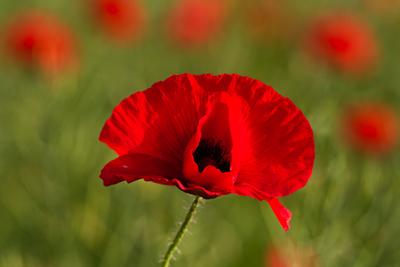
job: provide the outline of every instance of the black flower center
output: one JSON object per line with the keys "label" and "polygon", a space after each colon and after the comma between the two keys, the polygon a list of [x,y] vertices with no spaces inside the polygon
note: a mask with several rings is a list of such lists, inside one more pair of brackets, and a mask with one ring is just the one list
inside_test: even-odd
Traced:
{"label": "black flower center", "polygon": [[211,165],[219,169],[222,173],[231,171],[230,161],[231,157],[231,154],[221,141],[217,141],[212,139],[201,139],[196,149],[193,153],[194,160],[198,167],[199,172],[202,172],[207,166]]}

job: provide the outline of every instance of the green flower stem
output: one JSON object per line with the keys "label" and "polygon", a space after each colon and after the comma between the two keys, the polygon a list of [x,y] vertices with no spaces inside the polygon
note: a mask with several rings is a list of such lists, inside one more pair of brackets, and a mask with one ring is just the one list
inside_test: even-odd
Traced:
{"label": "green flower stem", "polygon": [[169,267],[175,251],[176,251],[177,247],[182,239],[184,235],[187,230],[188,226],[192,220],[196,210],[198,206],[199,206],[202,199],[199,195],[194,200],[190,207],[190,208],[187,213],[184,220],[175,236],[174,240],[172,242],[169,246],[162,260],[161,265],[163,267]]}

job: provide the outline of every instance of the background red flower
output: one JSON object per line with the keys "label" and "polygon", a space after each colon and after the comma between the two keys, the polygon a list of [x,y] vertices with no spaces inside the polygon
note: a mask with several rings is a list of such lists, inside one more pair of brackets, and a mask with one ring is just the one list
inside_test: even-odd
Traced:
{"label": "background red flower", "polygon": [[175,42],[184,47],[190,47],[202,45],[208,42],[215,37],[221,31],[225,17],[227,5],[225,0],[220,1],[208,0],[178,0],[175,7],[172,9],[168,19],[168,32],[170,36]]}
{"label": "background red flower", "polygon": [[42,71],[49,74],[54,74],[76,66],[77,60],[75,41],[70,30],[55,17],[41,12],[29,12],[16,16],[11,23],[7,26],[5,36],[7,53],[16,60],[29,66],[36,67]]}
{"label": "background red flower", "polygon": [[343,119],[343,130],[346,140],[354,147],[362,151],[370,153],[384,153],[394,149],[398,139],[398,130],[399,122],[395,112],[387,105],[376,103],[365,103],[363,104],[359,104],[348,107]]}
{"label": "background red flower", "polygon": [[95,18],[102,29],[109,36],[114,39],[120,41],[129,41],[137,38],[144,25],[144,10],[139,1],[137,0],[91,0],[92,2]]}
{"label": "background red flower", "polygon": [[307,50],[309,54],[319,60],[324,61],[345,72],[358,75],[372,71],[376,65],[378,58],[378,50],[376,38],[368,24],[353,14],[332,13],[327,15],[317,18],[312,24],[306,37]]}

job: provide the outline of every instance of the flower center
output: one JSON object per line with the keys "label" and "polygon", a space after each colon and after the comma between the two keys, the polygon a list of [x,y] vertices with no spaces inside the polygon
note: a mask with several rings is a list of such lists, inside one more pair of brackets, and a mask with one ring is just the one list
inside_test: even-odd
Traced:
{"label": "flower center", "polygon": [[230,160],[231,162],[231,154],[229,150],[225,147],[222,141],[217,141],[213,139],[201,139],[196,149],[193,153],[194,160],[198,167],[198,171],[201,173],[207,166],[211,165],[219,169],[222,173],[231,171]]}

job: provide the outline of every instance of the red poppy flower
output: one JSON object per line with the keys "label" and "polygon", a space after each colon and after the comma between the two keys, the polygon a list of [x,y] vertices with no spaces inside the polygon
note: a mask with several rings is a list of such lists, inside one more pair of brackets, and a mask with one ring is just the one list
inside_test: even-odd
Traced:
{"label": "red poppy flower", "polygon": [[285,244],[285,246],[277,247],[273,247],[268,249],[266,259],[266,265],[264,266],[271,267],[294,267],[292,266],[301,267],[315,267],[319,266],[317,258],[315,254],[311,249],[307,248],[303,248],[293,245],[289,244]]}
{"label": "red poppy flower", "polygon": [[120,41],[129,41],[138,36],[139,32],[143,26],[144,20],[144,13],[142,8],[137,0],[93,0],[94,14],[98,22],[106,33],[114,39]]}
{"label": "red poppy flower", "polygon": [[53,74],[72,67],[76,65],[76,54],[74,40],[71,33],[68,28],[61,24],[58,19],[47,14],[43,14],[38,12],[31,12],[17,16],[14,20],[6,29],[5,37],[7,52],[14,58],[19,61],[28,65],[37,67],[45,73]]}
{"label": "red poppy flower", "polygon": [[268,201],[283,227],[288,230],[291,213],[281,205],[277,198],[290,194],[304,186],[311,175],[314,158],[314,146],[312,129],[301,111],[287,98],[281,96],[270,87],[256,80],[238,75],[198,75],[185,74],[173,76],[164,81],[156,83],[150,88],[142,92],[135,93],[124,100],[116,107],[102,129],[99,139],[119,154],[118,158],[108,163],[103,169],[100,176],[106,186],[123,181],[131,182],[141,179],[167,185],[175,185],[182,191],[208,198],[213,198],[232,193]]}
{"label": "red poppy flower", "polygon": [[311,27],[307,37],[307,49],[312,56],[323,61],[325,61],[337,68],[345,72],[359,75],[371,71],[376,64],[378,52],[375,36],[367,24],[355,16],[348,14],[333,14],[321,17],[314,22]]}
{"label": "red poppy flower", "polygon": [[368,103],[370,104],[360,104],[352,106],[348,108],[343,119],[343,130],[347,141],[356,148],[365,152],[374,153],[382,153],[390,151],[396,144],[398,137],[398,121],[394,111],[390,107],[380,104]]}
{"label": "red poppy flower", "polygon": [[169,18],[169,29],[168,29],[172,39],[182,46],[189,47],[198,46],[208,42],[221,30],[225,16],[225,11],[226,5],[225,1],[203,0],[180,0],[177,6],[172,11]]}

